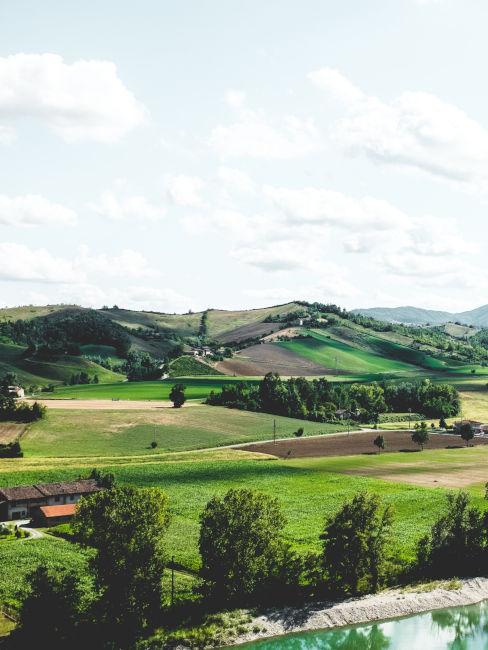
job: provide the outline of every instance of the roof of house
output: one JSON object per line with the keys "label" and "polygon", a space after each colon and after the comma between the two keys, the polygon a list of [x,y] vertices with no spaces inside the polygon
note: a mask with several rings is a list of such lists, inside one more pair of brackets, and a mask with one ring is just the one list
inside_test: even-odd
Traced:
{"label": "roof of house", "polygon": [[479,421],[464,419],[465,420],[455,421],[454,424],[456,426],[461,426],[465,424],[470,424],[473,426],[479,426],[483,425],[483,423]]}
{"label": "roof of house", "polygon": [[89,494],[101,490],[95,479],[79,479],[75,481],[46,484],[39,484],[28,486],[19,486],[0,489],[0,501],[10,501],[39,500],[49,496],[54,496],[70,494]]}
{"label": "roof of house", "polygon": [[67,504],[63,505],[43,506],[38,508],[45,518],[51,518],[63,516],[71,516],[75,514],[76,508],[76,504]]}

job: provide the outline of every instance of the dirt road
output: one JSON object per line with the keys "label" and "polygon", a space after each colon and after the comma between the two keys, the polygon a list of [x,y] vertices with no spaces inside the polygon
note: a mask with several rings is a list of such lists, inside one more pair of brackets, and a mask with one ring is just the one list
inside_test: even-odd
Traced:
{"label": "dirt road", "polygon": [[[54,399],[42,400],[37,399],[36,401],[51,409],[82,410],[139,410],[173,408],[173,404],[171,401],[155,400],[93,400],[69,399]],[[184,406],[185,409],[197,403],[187,402]]]}

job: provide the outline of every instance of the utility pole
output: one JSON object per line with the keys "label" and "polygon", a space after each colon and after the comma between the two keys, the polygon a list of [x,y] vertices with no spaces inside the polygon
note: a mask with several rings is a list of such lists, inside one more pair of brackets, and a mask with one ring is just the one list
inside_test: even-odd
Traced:
{"label": "utility pole", "polygon": [[273,423],[273,441],[275,445],[276,443],[276,421],[274,418]]}

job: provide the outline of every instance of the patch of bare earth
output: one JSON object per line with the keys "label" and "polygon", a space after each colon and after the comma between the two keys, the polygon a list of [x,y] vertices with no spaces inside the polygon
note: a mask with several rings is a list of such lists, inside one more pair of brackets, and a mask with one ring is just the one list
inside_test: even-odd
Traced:
{"label": "patch of bare earth", "polygon": [[282,323],[264,323],[254,323],[241,326],[220,334],[217,338],[219,342],[224,344],[227,343],[244,341],[248,339],[252,339],[258,337],[262,337],[270,334],[280,329]]}
{"label": "patch of bare earth", "polygon": [[227,374],[254,376],[264,375],[270,372],[276,372],[285,376],[320,376],[332,372],[330,368],[322,366],[300,356],[290,350],[271,343],[264,343],[248,347],[237,353],[233,358],[217,364],[218,370]]}
{"label": "patch of bare earth", "polygon": [[0,444],[8,444],[14,442],[19,439],[26,429],[27,425],[26,424],[12,423],[0,423]]}
{"label": "patch of bare earth", "polygon": [[[144,400],[107,400],[57,399],[39,400],[35,400],[51,409],[76,410],[131,410],[173,408],[173,404],[169,401]],[[184,404],[183,408],[187,408],[193,405],[190,401]]]}

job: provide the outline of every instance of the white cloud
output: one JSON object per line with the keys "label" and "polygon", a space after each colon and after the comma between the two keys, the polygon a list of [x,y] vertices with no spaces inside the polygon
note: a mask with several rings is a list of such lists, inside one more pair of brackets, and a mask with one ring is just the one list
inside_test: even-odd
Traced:
{"label": "white cloud", "polygon": [[336,191],[310,187],[301,189],[291,189],[266,186],[263,189],[264,196],[270,199],[278,209],[284,213],[289,221],[298,225],[305,224],[328,224],[343,228],[352,228],[358,230],[385,230],[408,226],[409,219],[407,215],[386,201],[367,196],[357,199]]}
{"label": "white cloud", "polygon": [[238,169],[222,166],[218,168],[217,176],[218,180],[222,182],[228,189],[244,193],[252,193],[255,189],[255,185],[251,178],[246,174]]}
{"label": "white cloud", "polygon": [[320,134],[311,119],[305,120],[293,115],[277,118],[268,117],[263,111],[254,111],[245,107],[245,95],[231,90],[227,95],[226,102],[236,112],[236,119],[232,124],[215,126],[210,135],[209,145],[218,155],[224,158],[241,157],[288,160],[302,157],[321,148]]}
{"label": "white cloud", "polygon": [[77,217],[75,211],[60,204],[52,202],[42,196],[36,195],[15,196],[11,197],[0,194],[0,224],[16,226],[17,225],[27,226],[38,225],[72,225],[76,223]]}
{"label": "white cloud", "polygon": [[325,68],[309,73],[309,78],[314,84],[343,103],[347,115],[334,125],[332,133],[337,142],[352,154],[363,154],[377,162],[418,170],[471,191],[488,192],[488,130],[465,114],[461,109],[443,101],[433,94],[422,92],[405,92],[389,103],[372,96],[365,95],[337,70]]}
{"label": "white cloud", "polygon": [[166,187],[170,200],[175,204],[179,206],[200,208],[204,207],[205,203],[201,196],[201,192],[205,189],[205,183],[200,177],[184,175],[173,175],[166,178]]}
{"label": "white cloud", "polygon": [[158,274],[150,268],[146,259],[140,252],[129,249],[125,249],[118,254],[113,256],[105,254],[92,254],[87,247],[83,246],[80,249],[75,261],[75,266],[84,274],[100,274],[104,276],[130,278],[154,277]]}
{"label": "white cloud", "polygon": [[34,118],[45,124],[68,143],[83,140],[94,140],[104,142],[116,141],[146,120],[146,109],[123,84],[118,75],[116,66],[111,61],[89,60],[78,60],[71,64],[65,63],[60,55],[47,54],[18,54],[0,58],[0,119],[9,120],[23,117]]}
{"label": "white cloud", "polygon": [[126,249],[115,255],[101,254],[94,254],[85,246],[81,246],[75,255],[68,259],[55,256],[44,248],[30,248],[22,244],[8,242],[0,244],[0,280],[21,281],[30,281],[42,283],[69,284],[80,284],[87,283],[87,278],[94,275],[98,279],[106,277],[137,278],[156,277],[157,273],[151,270],[145,257],[137,251]]}
{"label": "white cloud", "polygon": [[165,206],[157,205],[152,203],[142,195],[134,195],[118,194],[112,190],[108,190],[103,192],[98,202],[89,204],[89,208],[101,216],[117,221],[128,221],[132,222],[143,221],[155,222],[163,218],[166,212]]}
{"label": "white cloud", "polygon": [[71,261],[54,256],[44,248],[31,249],[24,245],[13,243],[0,243],[0,280],[29,281],[52,283],[68,283],[77,281],[79,277]]}

